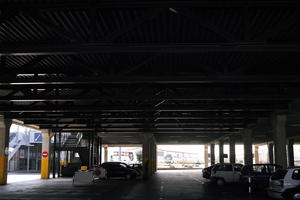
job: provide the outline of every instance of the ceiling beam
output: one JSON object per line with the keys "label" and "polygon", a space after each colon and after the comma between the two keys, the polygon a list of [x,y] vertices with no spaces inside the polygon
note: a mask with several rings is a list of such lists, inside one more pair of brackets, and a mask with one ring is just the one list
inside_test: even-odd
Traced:
{"label": "ceiling beam", "polygon": [[149,44],[139,43],[124,43],[120,44],[102,43],[79,43],[77,44],[52,44],[30,45],[15,45],[12,47],[2,45],[0,48],[0,56],[22,56],[50,55],[64,55],[87,54],[109,53],[136,54],[150,54],[163,53],[182,54],[216,52],[252,52],[256,53],[273,52],[287,53],[292,52],[300,52],[300,44],[295,43],[291,44],[277,44],[255,43],[185,43],[170,43],[166,44],[162,43],[153,43]]}
{"label": "ceiling beam", "polygon": [[[256,85],[261,84],[274,84],[278,85],[283,84],[300,84],[300,75],[248,75],[250,76],[243,75],[239,75],[231,76],[225,75],[216,77],[212,77],[187,74],[188,75],[182,76],[175,75],[163,76],[159,75],[154,77],[144,76],[131,76],[119,78],[109,77],[82,76],[74,77],[64,77],[52,76],[50,75],[45,77],[41,76],[23,77],[4,79],[1,80],[0,87],[8,88],[14,86],[25,87],[23,86],[42,87],[53,86],[60,87],[61,84],[64,87],[82,87],[82,85],[123,85],[157,84],[161,85],[168,84],[174,85],[181,84],[239,84],[252,84]],[[78,84],[78,86],[74,86],[74,84]]]}
{"label": "ceiling beam", "polygon": [[167,8],[174,7],[218,7],[226,7],[230,8],[235,7],[239,7],[244,8],[245,6],[250,7],[281,7],[285,6],[300,7],[300,3],[298,1],[288,0],[247,0],[245,1],[233,0],[224,1],[218,0],[162,0],[158,1],[154,0],[145,0],[141,1],[137,0],[124,1],[120,0],[103,0],[101,1],[75,1],[69,2],[65,1],[61,2],[61,1],[54,2],[34,1],[34,3],[25,2],[9,3],[1,3],[1,8],[5,9],[9,9],[13,8],[21,10],[35,9],[50,10],[60,10],[64,9],[73,10],[78,10],[94,8],[100,9],[115,8],[154,8],[163,7]]}
{"label": "ceiling beam", "polygon": [[229,90],[224,89],[220,89],[217,91],[210,90],[210,94],[209,91],[194,90],[196,91],[192,93],[193,90],[186,91],[179,94],[178,93],[168,94],[156,95],[151,91],[143,91],[146,93],[139,95],[131,95],[127,92],[125,93],[120,89],[119,93],[115,95],[91,95],[46,95],[38,94],[19,96],[21,95],[16,96],[10,95],[4,96],[0,96],[0,101],[26,102],[27,101],[33,102],[54,101],[82,101],[80,100],[89,101],[118,100],[145,100],[145,98],[149,101],[174,100],[179,101],[183,100],[187,100],[196,101],[194,100],[213,101],[217,100],[220,101],[240,101],[244,100],[249,101],[258,101],[262,100],[267,101],[276,101],[285,100],[296,99],[300,98],[300,94],[297,92],[300,88],[295,88],[291,90],[287,90],[284,92],[275,91],[271,89],[268,91],[267,89],[264,94],[260,91],[248,90],[246,87],[245,90],[241,92],[236,90],[232,89],[232,93],[228,93]]}
{"label": "ceiling beam", "polygon": [[[90,105],[60,106],[55,106],[51,105],[45,106],[25,106],[17,105],[13,106],[9,105],[2,105],[0,108],[0,112],[23,112],[21,113],[28,112],[52,112],[58,114],[61,112],[71,112],[80,111],[84,113],[85,112],[94,112],[98,111],[99,114],[107,112],[151,112],[155,111],[168,112],[201,112],[205,113],[218,112],[226,112],[230,113],[239,112],[270,112],[274,110],[274,108],[256,108],[238,107],[234,108],[234,106],[230,108],[223,107],[218,105],[209,107],[210,106],[172,106],[166,107],[168,106],[153,108],[149,106],[141,107],[131,106],[133,107],[127,106],[94,106]],[[109,117],[109,115],[106,116]]]}

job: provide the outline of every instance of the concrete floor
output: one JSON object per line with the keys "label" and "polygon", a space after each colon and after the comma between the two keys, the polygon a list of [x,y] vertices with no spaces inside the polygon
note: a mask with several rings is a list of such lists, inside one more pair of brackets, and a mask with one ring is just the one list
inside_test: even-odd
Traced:
{"label": "concrete floor", "polygon": [[201,199],[206,200],[221,199],[225,200],[226,199],[254,199],[259,200],[268,198],[262,193],[250,196],[236,185],[230,185],[220,188],[216,187],[201,177],[201,171],[196,170],[188,171],[173,171],[158,171],[153,177],[146,181],[140,180],[114,180],[104,181],[88,187],[86,186],[72,186],[72,179],[66,178],[44,180],[38,179],[21,182],[13,182],[4,186],[0,186],[0,199],[44,199],[70,199],[74,200],[79,199],[106,199],[113,200],[117,199],[132,200],[145,200],[149,199],[158,200],[188,200]]}
{"label": "concrete floor", "polygon": [[31,181],[35,181],[40,179],[40,174],[38,173],[26,173],[22,172],[24,173],[9,173],[8,176],[7,180],[8,184],[17,183],[19,183]]}

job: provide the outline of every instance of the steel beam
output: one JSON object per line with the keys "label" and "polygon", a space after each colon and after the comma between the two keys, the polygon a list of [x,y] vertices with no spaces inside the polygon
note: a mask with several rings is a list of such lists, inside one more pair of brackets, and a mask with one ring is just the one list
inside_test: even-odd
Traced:
{"label": "steel beam", "polygon": [[4,10],[13,8],[17,10],[51,10],[55,11],[66,10],[78,10],[94,8],[98,9],[117,8],[153,8],[162,7],[166,8],[175,7],[205,7],[203,8],[212,7],[218,8],[222,7],[227,8],[237,7],[235,8],[254,7],[282,7],[287,6],[296,7],[300,7],[299,1],[287,0],[272,0],[268,1],[264,0],[247,0],[242,2],[237,0],[231,0],[224,2],[225,1],[215,0],[208,1],[206,0],[162,0],[158,1],[154,0],[145,0],[141,1],[137,0],[124,1],[120,0],[103,0],[101,1],[94,1],[92,4],[90,1],[86,2],[85,1],[63,2],[49,2],[49,3],[41,1],[40,2],[36,1],[33,3],[24,2],[12,3],[1,3],[0,5]]}
{"label": "steel beam", "polygon": [[108,53],[127,54],[155,54],[159,53],[186,54],[196,53],[219,52],[258,52],[262,53],[267,52],[278,52],[282,53],[287,52],[300,52],[300,44],[295,43],[293,44],[287,44],[243,43],[195,43],[175,43],[171,44],[153,43],[149,44],[127,43],[118,44],[104,43],[79,43],[77,44],[55,44],[39,45],[17,45],[13,47],[5,46],[0,46],[0,56],[30,56],[53,55],[65,55],[88,54]]}
{"label": "steel beam", "polygon": [[[166,76],[158,75],[154,77],[144,76],[134,76],[118,78],[109,77],[105,76],[103,77],[89,76],[90,77],[84,76],[63,77],[51,76],[44,77],[42,76],[22,77],[6,79],[1,80],[0,87],[5,87],[5,88],[17,86],[42,87],[54,87],[59,88],[62,84],[65,88],[67,85],[70,87],[78,87],[81,85],[124,85],[159,84],[184,84],[182,85],[191,84],[252,84],[256,85],[263,84],[273,84],[277,85],[284,84],[300,84],[300,75],[269,75],[271,76],[257,75],[248,76],[244,75],[226,75],[215,77],[210,77],[199,75],[192,74],[188,74],[184,76],[172,75]],[[74,86],[74,84],[78,85],[79,86]]]}

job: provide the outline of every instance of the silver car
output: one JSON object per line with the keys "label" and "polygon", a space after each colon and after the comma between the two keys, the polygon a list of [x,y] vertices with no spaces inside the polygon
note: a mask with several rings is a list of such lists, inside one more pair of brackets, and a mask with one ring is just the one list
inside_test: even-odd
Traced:
{"label": "silver car", "polygon": [[[272,198],[281,199],[283,199],[282,194],[289,190],[296,188],[298,188],[300,184],[300,167],[296,167],[298,168],[292,168],[284,170],[281,169],[276,171],[276,173],[270,177],[270,180],[268,190],[268,196]],[[300,190],[298,194],[297,193],[293,194],[292,200],[293,199],[298,199],[300,200]]]}

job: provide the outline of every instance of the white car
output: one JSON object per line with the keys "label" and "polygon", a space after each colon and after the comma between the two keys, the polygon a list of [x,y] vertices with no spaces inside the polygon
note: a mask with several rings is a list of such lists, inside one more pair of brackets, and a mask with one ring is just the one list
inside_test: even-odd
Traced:
{"label": "white car", "polygon": [[210,179],[215,182],[216,182],[217,185],[221,186],[225,184],[226,183],[235,183],[239,182],[241,173],[241,170],[243,166],[242,164],[229,163],[225,163],[223,164],[217,164],[213,167],[211,171],[211,175]]}
{"label": "white car", "polygon": [[[282,194],[287,191],[295,188],[299,188],[300,184],[300,167],[296,167],[298,168],[292,168],[284,170],[279,170],[273,175],[270,178],[268,190],[268,196],[272,198],[281,199],[283,199]],[[291,199],[300,199],[300,190],[298,194],[295,193],[293,198]]]}

